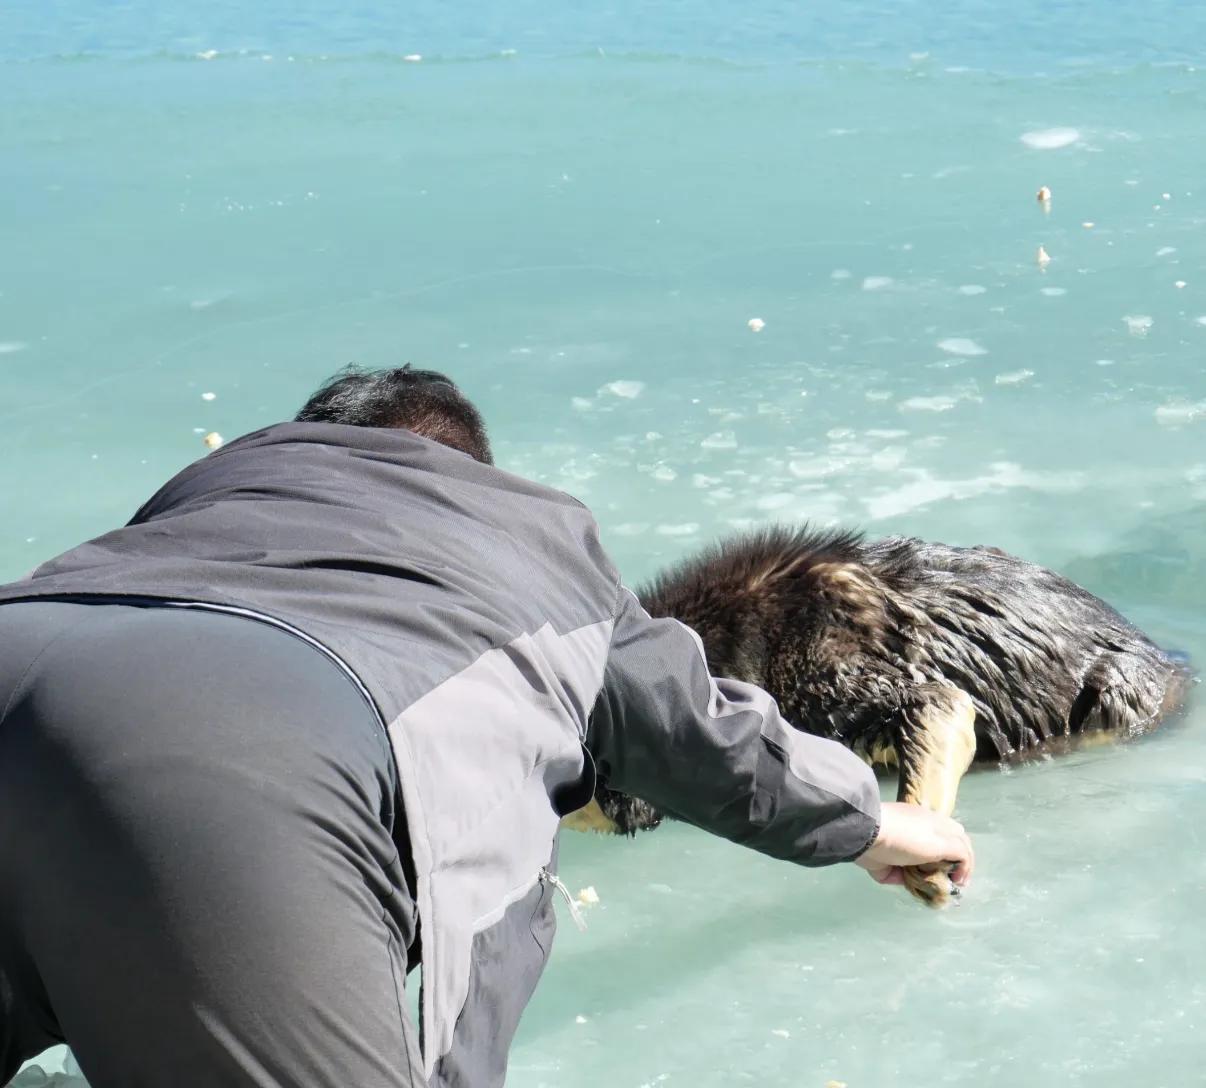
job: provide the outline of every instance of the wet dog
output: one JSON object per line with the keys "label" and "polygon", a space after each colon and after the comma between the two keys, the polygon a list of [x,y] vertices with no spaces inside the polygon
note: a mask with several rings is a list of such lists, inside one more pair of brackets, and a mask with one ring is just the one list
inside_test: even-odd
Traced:
{"label": "wet dog", "polygon": [[[1184,663],[1159,648],[1111,607],[1064,577],[990,547],[957,548],[900,538],[869,542],[857,533],[774,528],[724,541],[660,575],[637,593],[650,615],[677,619],[700,634],[712,674],[756,683],[774,696],[785,718],[800,729],[842,742],[869,761],[899,768],[898,799],[951,814],[960,780],[973,761],[1014,761],[1065,749],[1088,737],[1133,738],[1149,731],[1183,702],[1189,675]],[[616,793],[601,783],[589,808],[567,818],[567,826],[630,834],[657,826],[663,817],[648,803]],[[954,889],[945,872],[932,867],[905,872],[911,893],[934,907],[948,903]]]}

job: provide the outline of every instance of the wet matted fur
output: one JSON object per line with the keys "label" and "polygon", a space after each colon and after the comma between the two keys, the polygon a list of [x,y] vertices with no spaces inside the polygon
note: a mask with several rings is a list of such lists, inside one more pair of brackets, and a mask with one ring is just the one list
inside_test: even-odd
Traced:
{"label": "wet matted fur", "polygon": [[[1067,748],[1076,738],[1093,733],[1125,738],[1145,733],[1182,702],[1189,675],[1184,663],[1162,650],[1106,603],[1059,575],[990,547],[959,548],[901,538],[867,541],[858,533],[775,527],[729,539],[673,567],[637,592],[651,616],[676,618],[700,634],[712,674],[751,682],[767,689],[794,727],[840,741],[868,760],[900,767],[899,798],[950,811],[959,778],[972,760],[1009,761]],[[629,834],[656,826],[662,818],[652,806],[602,786],[595,795],[608,829]]]}

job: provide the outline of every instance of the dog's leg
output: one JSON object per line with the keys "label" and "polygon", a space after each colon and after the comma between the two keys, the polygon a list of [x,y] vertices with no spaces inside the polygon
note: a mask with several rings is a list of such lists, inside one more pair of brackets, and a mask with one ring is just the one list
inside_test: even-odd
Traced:
{"label": "dog's leg", "polygon": [[[953,813],[959,783],[972,761],[976,747],[974,728],[975,711],[970,697],[960,689],[928,683],[918,689],[918,701],[904,713],[897,731],[896,750],[900,768],[898,801],[920,805],[948,816]],[[903,873],[905,885],[913,895],[935,909],[948,905],[958,890],[948,876],[953,865],[939,863],[906,868]]]}

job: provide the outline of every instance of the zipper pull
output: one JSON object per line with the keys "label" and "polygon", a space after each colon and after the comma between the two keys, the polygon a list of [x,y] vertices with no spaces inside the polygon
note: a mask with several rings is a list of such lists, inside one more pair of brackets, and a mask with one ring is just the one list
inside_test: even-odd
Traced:
{"label": "zipper pull", "polygon": [[566,885],[555,875],[546,868],[541,868],[540,873],[540,882],[549,884],[561,894],[568,906],[572,918],[579,931],[586,932],[587,924],[578,906]]}

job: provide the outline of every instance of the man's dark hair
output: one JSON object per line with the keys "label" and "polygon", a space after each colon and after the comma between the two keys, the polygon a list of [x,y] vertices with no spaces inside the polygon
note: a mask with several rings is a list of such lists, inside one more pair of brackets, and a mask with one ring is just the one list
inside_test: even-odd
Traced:
{"label": "man's dark hair", "polygon": [[412,369],[409,364],[400,368],[369,371],[352,364],[332,376],[309,399],[294,419],[299,422],[323,422],[366,427],[405,428],[432,440],[461,451],[486,464],[494,463],[484,423],[479,413],[450,378],[440,372]]}

